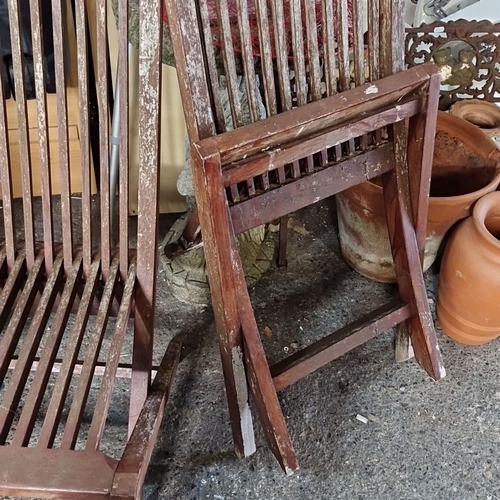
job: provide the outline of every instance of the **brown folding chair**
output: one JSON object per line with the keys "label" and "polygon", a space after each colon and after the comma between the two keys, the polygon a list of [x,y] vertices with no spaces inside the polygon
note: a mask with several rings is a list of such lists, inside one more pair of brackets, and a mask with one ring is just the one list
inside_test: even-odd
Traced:
{"label": "brown folding chair", "polygon": [[[7,117],[3,89],[0,85],[0,175],[3,215],[0,258],[0,495],[73,499],[142,498],[143,483],[179,359],[180,344],[171,342],[151,384],[155,311],[155,297],[158,250],[159,116],[161,0],[140,2],[141,45],[140,49],[139,128],[138,217],[136,234],[129,234],[128,202],[129,194],[128,121],[127,2],[120,2],[120,78],[123,90],[117,104],[121,112],[119,203],[114,233],[111,229],[109,182],[109,126],[106,15],[106,0],[98,0],[96,10],[89,13],[97,16],[97,84],[100,124],[100,192],[94,196],[90,141],[89,95],[91,91],[89,45],[86,32],[88,7],[84,0],[75,1],[78,57],[78,71],[81,163],[69,158],[64,20],[61,0],[52,0],[57,92],[57,123],[51,125],[58,130],[58,166],[54,160],[54,143],[49,154],[50,123],[46,102],[40,0],[32,1],[31,6],[36,93],[36,112],[28,117],[21,45],[18,1],[9,1],[17,114]],[[120,442],[103,440],[116,377],[131,377],[128,439],[125,427]],[[17,118],[22,184],[22,205],[13,199],[11,133],[7,128],[8,120]],[[32,188],[32,152],[39,151],[42,189],[41,199],[34,198]],[[58,198],[52,196],[51,167],[58,167],[61,193]],[[129,332],[133,351],[131,364],[121,364]],[[71,179],[82,181],[81,200],[72,198]],[[129,247],[129,236],[136,241],[136,249]],[[104,443],[113,456],[101,451]]]}
{"label": "brown folding chair", "polygon": [[[236,453],[243,457],[255,452],[252,423],[248,402],[248,390],[252,393],[269,446],[287,474],[299,468],[276,393],[334,359],[397,324],[402,338],[410,334],[417,360],[434,380],[445,376],[426,294],[421,265],[423,254],[439,85],[436,68],[429,64],[403,71],[404,0],[368,0],[368,31],[364,40],[361,1],[333,0],[254,0],[166,0],[167,9],[190,143],[196,195]],[[235,235],[338,193],[347,188],[378,176],[382,177],[392,247],[401,297],[270,367],[266,359],[235,244]],[[234,130],[226,132],[220,91],[221,74],[226,79]],[[242,127],[238,75],[243,75],[253,123]],[[256,97],[261,91],[269,118],[257,120]]]}

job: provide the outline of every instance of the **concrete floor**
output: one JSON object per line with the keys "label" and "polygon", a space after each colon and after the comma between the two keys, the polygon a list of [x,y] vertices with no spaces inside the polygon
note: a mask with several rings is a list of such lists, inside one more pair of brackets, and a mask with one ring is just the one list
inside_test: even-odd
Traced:
{"label": "concrete floor", "polygon": [[[389,331],[282,392],[280,399],[302,469],[292,477],[286,477],[267,448],[258,421],[254,420],[258,448],[256,454],[245,460],[238,460],[233,453],[221,370],[213,328],[213,317],[210,310],[181,304],[172,297],[161,270],[158,297],[158,346],[175,336],[182,338],[187,347],[187,355],[179,370],[158,444],[147,479],[146,499],[363,499],[428,499],[487,500],[500,499],[500,374],[498,368],[499,342],[476,348],[462,346],[450,340],[437,329],[448,374],[440,383],[433,382],[414,361],[398,364],[394,363],[393,332]],[[262,337],[270,362],[274,361],[353,320],[369,307],[384,303],[394,292],[393,287],[370,282],[350,270],[340,256],[333,202],[327,201],[296,214],[310,233],[307,237],[290,232],[289,264],[287,269],[273,268],[251,293],[260,327],[269,326],[273,333]],[[432,309],[438,277],[433,269],[426,277]],[[355,418],[358,413],[369,419],[366,425]]]}
{"label": "concrete floor", "polygon": [[[174,337],[185,342],[185,358],[180,366],[147,479],[145,500],[248,499],[276,500],[325,499],[357,499],[500,500],[500,373],[497,369],[500,345],[497,341],[476,349],[456,344],[438,331],[448,376],[439,383],[432,382],[413,360],[399,365],[394,362],[393,332],[387,332],[282,392],[280,399],[302,469],[293,476],[286,477],[265,444],[261,428],[255,417],[257,452],[248,459],[238,460],[233,452],[221,368],[210,309],[181,304],[171,295],[164,272],[160,270],[157,307],[158,315],[155,357],[158,362],[167,343]],[[261,331],[268,325],[273,335],[262,337],[269,360],[273,362],[357,318],[366,310],[382,304],[395,293],[394,287],[371,282],[349,269],[341,257],[336,232],[336,216],[332,200],[296,213],[310,234],[305,237],[290,231],[289,265],[287,269],[272,268],[251,293]],[[120,379],[112,402],[103,450],[112,455],[119,455],[126,440],[127,382]],[[437,277],[432,270],[426,277],[430,299],[434,299]],[[165,235],[174,219],[163,216],[160,226],[161,238]],[[90,399],[96,398],[99,382],[96,377]],[[369,419],[366,424],[356,419],[357,413]],[[130,351],[126,349],[123,360],[129,359]],[[91,417],[86,415],[84,425],[88,426]]]}

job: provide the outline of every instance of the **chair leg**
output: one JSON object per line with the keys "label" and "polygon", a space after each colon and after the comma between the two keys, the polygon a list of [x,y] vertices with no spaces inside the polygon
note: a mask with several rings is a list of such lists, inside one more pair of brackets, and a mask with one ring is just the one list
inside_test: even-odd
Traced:
{"label": "chair leg", "polygon": [[278,259],[277,263],[278,267],[287,267],[287,250],[288,228],[288,220],[290,216],[286,215],[280,218],[279,242],[278,249]]}
{"label": "chair leg", "polygon": [[[429,84],[426,112],[413,116],[409,122],[407,149],[408,155],[408,179],[410,195],[411,207],[419,257],[422,268],[424,263],[426,235],[427,231],[428,199],[430,192],[435,136],[435,128],[437,117],[438,104],[440,96],[440,78],[437,74],[431,76]],[[396,362],[402,362],[414,357],[413,349],[410,339],[410,333],[406,324],[400,324],[397,330],[395,348]],[[407,134],[403,124],[395,125],[395,131],[402,138]]]}
{"label": "chair leg", "polygon": [[299,465],[281,408],[259,333],[245,279],[240,258],[233,239],[232,241],[233,261],[238,299],[238,309],[243,333],[245,362],[250,388],[269,447],[288,476],[299,469]]}
{"label": "chair leg", "polygon": [[396,272],[399,289],[402,299],[413,305],[414,310],[406,325],[411,339],[416,359],[432,378],[439,380],[446,375],[438,345],[431,313],[429,307],[421,264],[420,254],[411,209],[409,182],[406,158],[407,145],[405,125],[401,124],[394,127],[395,169],[383,176],[383,184],[388,226]]}
{"label": "chair leg", "polygon": [[406,322],[405,322],[398,325],[396,329],[395,346],[395,359],[397,363],[401,363],[406,361],[414,357],[413,348],[411,342],[407,324]]}
{"label": "chair leg", "polygon": [[237,303],[237,293],[234,280],[233,257],[231,250],[231,240],[234,236],[229,226],[227,203],[224,193],[220,168],[218,161],[203,162],[193,147],[192,156],[194,180],[201,227],[203,233],[204,249],[215,320],[215,324],[219,345],[235,449],[237,456],[244,457],[253,454],[256,450],[251,412],[249,406],[248,387],[243,358],[243,343]]}

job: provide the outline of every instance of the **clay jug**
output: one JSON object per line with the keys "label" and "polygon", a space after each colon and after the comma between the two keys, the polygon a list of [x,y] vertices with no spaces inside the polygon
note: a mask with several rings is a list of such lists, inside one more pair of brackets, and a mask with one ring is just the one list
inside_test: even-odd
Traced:
{"label": "clay jug", "polygon": [[481,345],[500,336],[500,192],[495,192],[487,195],[477,202],[473,210],[473,215],[461,223],[453,233],[446,248],[442,262],[438,292],[437,311],[438,320],[444,332],[453,339],[468,345]]}
{"label": "clay jug", "polygon": [[[438,115],[428,216],[424,264],[424,270],[428,269],[435,260],[445,235],[457,221],[470,215],[472,207],[477,200],[489,192],[495,191],[500,183],[500,154],[495,143],[478,128],[467,121],[440,111]],[[377,281],[390,283],[396,280],[387,228],[382,188],[377,182],[369,181],[346,190],[336,196],[340,243],[343,255],[349,265],[361,274]]]}

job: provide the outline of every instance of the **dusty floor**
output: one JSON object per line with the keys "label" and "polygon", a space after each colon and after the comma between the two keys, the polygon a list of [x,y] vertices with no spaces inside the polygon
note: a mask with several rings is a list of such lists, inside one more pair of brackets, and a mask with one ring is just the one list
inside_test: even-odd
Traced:
{"label": "dusty floor", "polygon": [[[166,282],[164,272],[160,270],[156,356],[158,362],[166,344],[174,337],[184,340],[186,357],[180,366],[147,480],[145,500],[226,499],[298,500],[303,499],[415,499],[500,500],[500,374],[498,367],[500,345],[497,341],[481,348],[469,348],[454,343],[438,332],[448,375],[442,382],[435,383],[412,361],[398,365],[394,363],[393,332],[387,332],[285,390],[279,395],[302,469],[292,477],[285,476],[267,448],[258,421],[254,421],[258,448],[256,454],[245,460],[238,460],[233,453],[222,375],[213,328],[213,316],[210,309],[181,304],[172,296]],[[267,325],[272,331],[272,337],[262,337],[270,361],[274,361],[353,320],[369,307],[384,303],[394,292],[394,288],[370,282],[350,270],[341,258],[335,229],[336,218],[332,202],[328,201],[295,214],[310,233],[307,237],[290,232],[289,264],[287,269],[273,268],[251,293],[261,330]],[[106,451],[114,455],[126,437],[126,382],[120,380],[109,418]],[[433,299],[438,277],[431,271],[427,276],[429,295]],[[172,218],[167,216],[161,223],[162,237],[171,225]],[[355,418],[358,413],[369,419],[366,425]]]}
{"label": "dusty floor", "polygon": [[[435,383],[412,361],[399,365],[395,364],[393,354],[393,332],[387,332],[279,394],[302,469],[292,477],[285,476],[266,447],[259,424],[255,419],[258,447],[257,453],[249,459],[239,461],[233,454],[220,364],[218,360],[211,311],[179,304],[172,296],[161,278],[158,301],[158,339],[162,342],[174,336],[184,338],[190,352],[180,368],[159,442],[147,480],[148,499],[396,499],[500,499],[500,374],[498,368],[499,342],[478,348],[468,348],[455,343],[439,332],[440,342],[448,374],[442,382]],[[395,290],[391,287],[370,282],[350,270],[342,260],[335,231],[336,220],[333,203],[327,202],[296,214],[311,234],[306,237],[290,232],[289,266],[284,270],[273,268],[251,293],[261,329],[269,325],[273,337],[262,336],[269,359],[273,361],[356,318],[368,307],[383,303]],[[431,271],[427,276],[429,295],[433,299],[438,277]],[[355,418],[358,413],[370,419],[366,425]]]}

